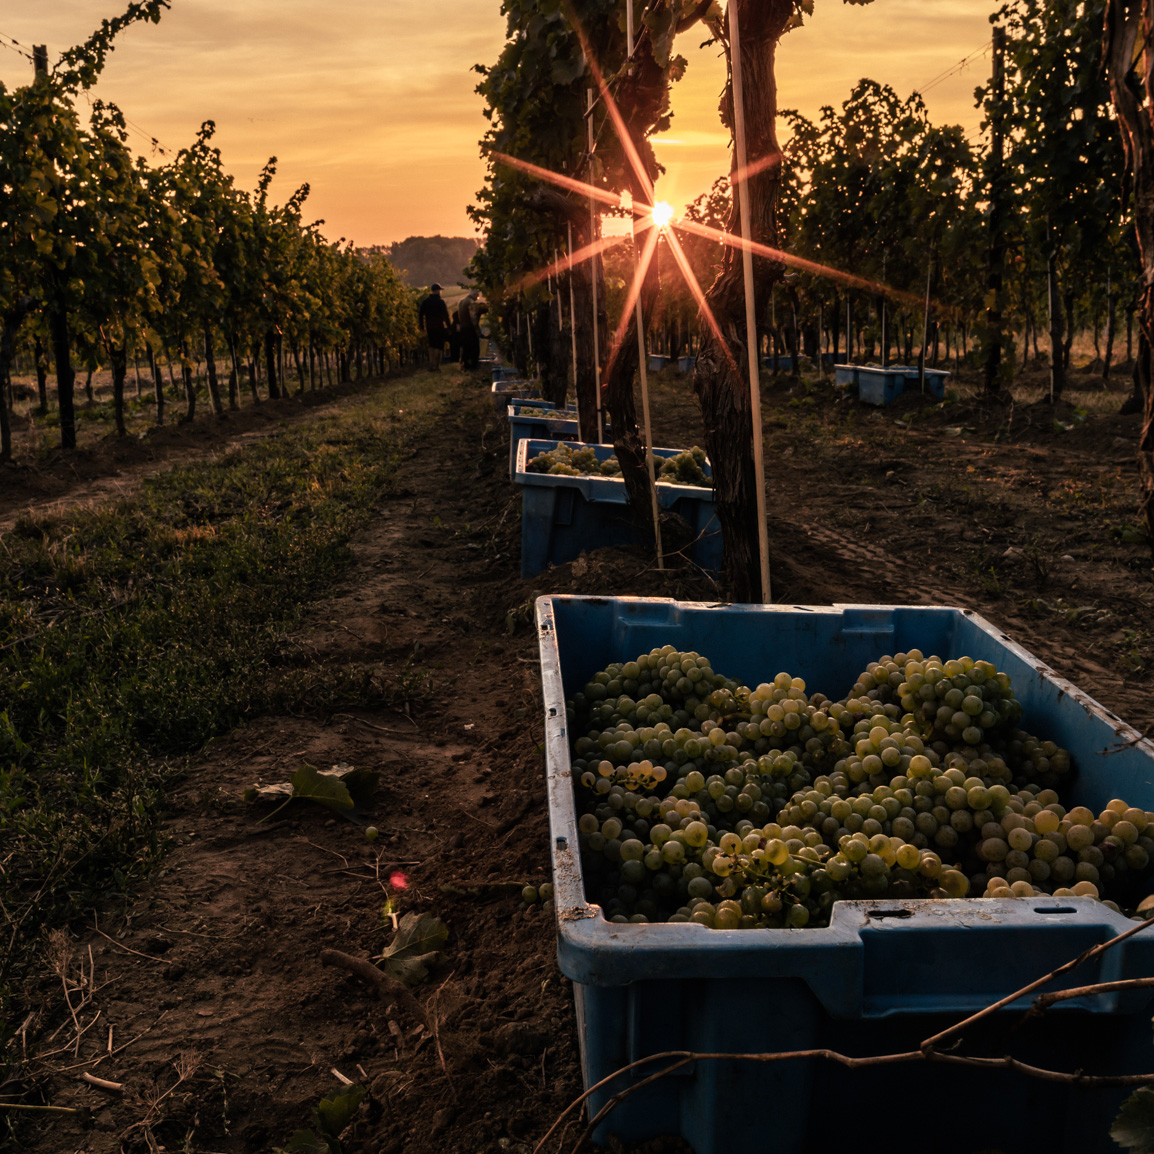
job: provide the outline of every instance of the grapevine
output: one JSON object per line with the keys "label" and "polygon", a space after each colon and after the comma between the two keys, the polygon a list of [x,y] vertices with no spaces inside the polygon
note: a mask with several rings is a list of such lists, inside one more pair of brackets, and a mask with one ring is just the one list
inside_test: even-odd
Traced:
{"label": "grapevine", "polygon": [[1008,675],[986,661],[902,652],[870,663],[841,702],[808,691],[804,680],[783,672],[753,689],[715,672],[706,657],[667,646],[600,671],[568,704],[580,814],[578,828],[588,892],[613,922],[695,922],[716,928],[791,927],[825,924],[838,899],[1091,896],[1121,913],[1140,901],[1154,851],[1154,814],[1115,798],[1100,812],[1062,805],[1058,791],[1073,775],[1069,752],[1020,728],[1022,712]]}

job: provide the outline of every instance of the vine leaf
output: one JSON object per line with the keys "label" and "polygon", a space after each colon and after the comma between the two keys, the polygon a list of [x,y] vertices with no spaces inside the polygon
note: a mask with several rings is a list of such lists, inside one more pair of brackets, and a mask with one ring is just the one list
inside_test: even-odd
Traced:
{"label": "vine leaf", "polygon": [[428,968],[438,960],[443,946],[448,936],[448,928],[440,918],[428,913],[408,913],[402,917],[393,939],[380,956],[381,969],[407,986],[415,986],[428,977]]}
{"label": "vine leaf", "polygon": [[343,763],[335,765],[329,770],[320,770],[306,763],[299,767],[288,781],[249,788],[243,794],[246,801],[283,799],[282,804],[260,820],[267,821],[295,798],[314,801],[344,816],[352,816],[369,804],[378,788],[379,776],[376,771],[362,767],[355,768]]}
{"label": "vine leaf", "polygon": [[283,1148],[283,1154],[332,1154],[332,1144],[326,1139],[317,1137],[313,1130],[299,1130],[294,1132],[289,1141],[287,1146]]}
{"label": "vine leaf", "polygon": [[1142,1087],[1125,1101],[1110,1131],[1111,1139],[1134,1154],[1154,1154],[1154,1088]]}
{"label": "vine leaf", "polygon": [[322,1099],[315,1110],[316,1121],[324,1133],[335,1138],[348,1126],[366,1092],[365,1087],[351,1083],[332,1096]]}
{"label": "vine leaf", "polygon": [[313,1117],[319,1136],[313,1129],[304,1129],[294,1132],[286,1147],[277,1150],[276,1154],[341,1154],[342,1150],[339,1135],[349,1124],[366,1092],[365,1087],[351,1083],[332,1096],[324,1099],[314,1108]]}

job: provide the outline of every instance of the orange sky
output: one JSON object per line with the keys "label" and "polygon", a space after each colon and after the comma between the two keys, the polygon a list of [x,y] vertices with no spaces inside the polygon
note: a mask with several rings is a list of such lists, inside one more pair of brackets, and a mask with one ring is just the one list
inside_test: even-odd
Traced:
{"label": "orange sky", "polygon": [[[472,65],[496,61],[505,35],[499,0],[174,0],[158,25],[139,25],[122,34],[95,94],[120,105],[133,127],[132,147],[147,154],[151,136],[172,151],[190,144],[202,120],[214,119],[224,162],[242,187],[251,188],[269,155],[280,158],[274,197],[283,201],[302,182],[312,185],[305,217],[325,220],[322,232],[333,241],[344,236],[361,245],[389,243],[413,235],[473,235],[466,208],[484,180],[477,144],[486,127]],[[962,123],[976,140],[978,119],[971,93],[990,71],[988,51],[931,88],[929,83],[988,43],[991,0],[878,0],[867,8],[817,0],[815,18],[783,39],[778,58],[779,103],[813,116],[822,104],[841,105],[854,81],[865,75],[894,87],[902,97],[923,88],[933,121]],[[701,50],[699,29],[681,38],[690,69],[675,90],[673,128],[657,150],[668,171],[660,193],[678,208],[728,170],[728,150],[715,110],[724,75],[716,48]],[[10,87],[27,82],[32,65],[11,46],[46,43],[50,60],[127,6],[125,0],[37,0],[0,16],[0,80]]]}

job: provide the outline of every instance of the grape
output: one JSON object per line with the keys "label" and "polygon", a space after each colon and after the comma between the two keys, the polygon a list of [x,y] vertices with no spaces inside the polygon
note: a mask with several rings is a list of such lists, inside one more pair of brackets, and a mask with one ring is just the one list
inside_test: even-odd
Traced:
{"label": "grape", "polygon": [[1095,835],[1089,825],[1074,825],[1066,833],[1066,840],[1069,849],[1076,852],[1093,844]]}

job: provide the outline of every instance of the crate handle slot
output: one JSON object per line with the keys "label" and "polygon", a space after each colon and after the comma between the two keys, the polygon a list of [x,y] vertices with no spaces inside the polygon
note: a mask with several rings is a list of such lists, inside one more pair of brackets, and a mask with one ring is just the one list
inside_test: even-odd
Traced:
{"label": "crate handle slot", "polygon": [[914,916],[912,911],[908,909],[872,909],[867,911],[867,917],[873,919],[895,918],[906,919]]}

